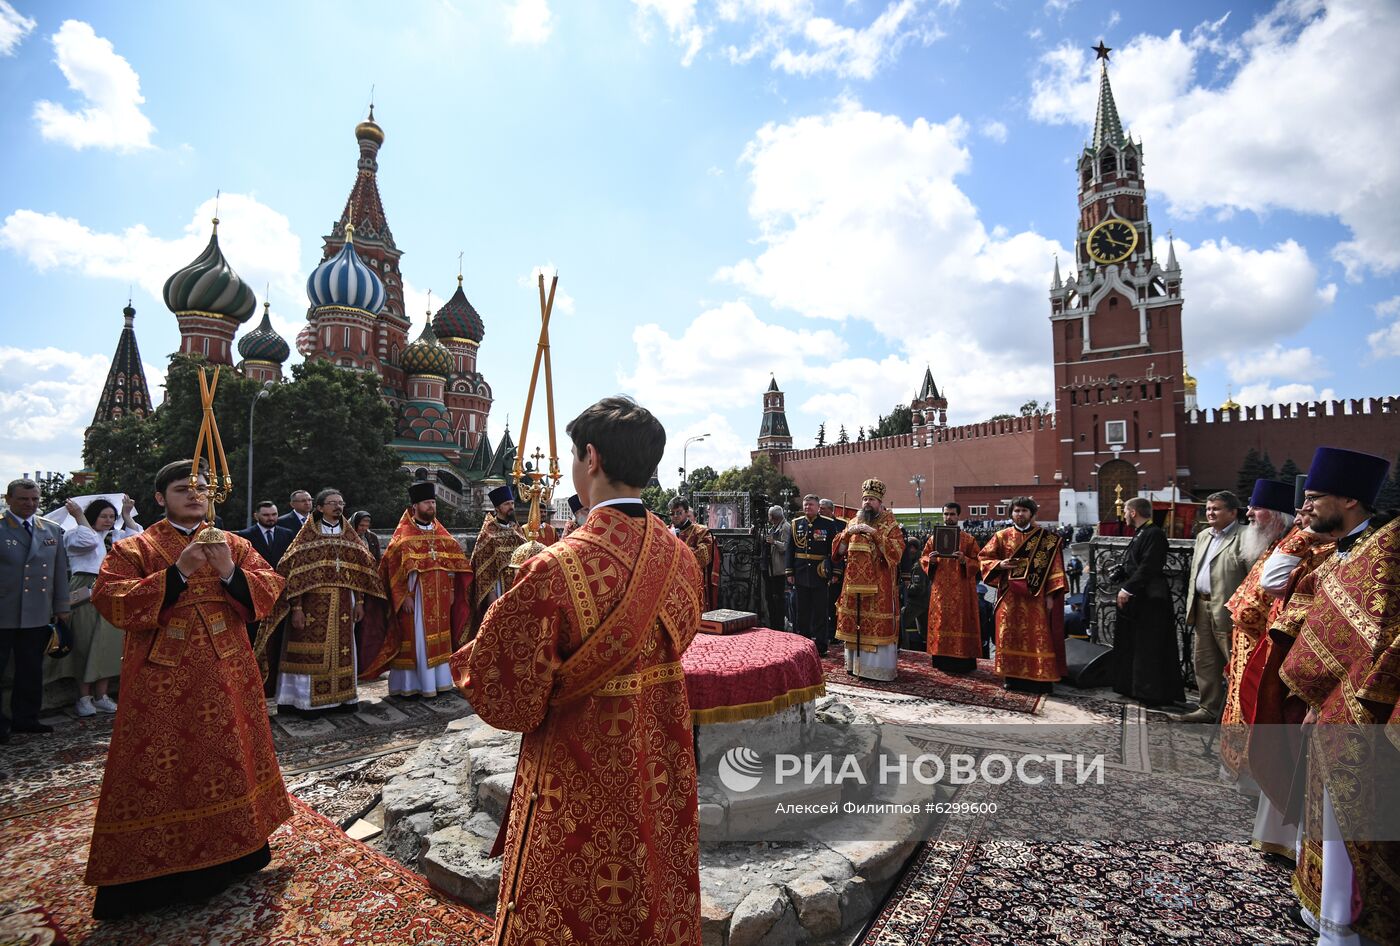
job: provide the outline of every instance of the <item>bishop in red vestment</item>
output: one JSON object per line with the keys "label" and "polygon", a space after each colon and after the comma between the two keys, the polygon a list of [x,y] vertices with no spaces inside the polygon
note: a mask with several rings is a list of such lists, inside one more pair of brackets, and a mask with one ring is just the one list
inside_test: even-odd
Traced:
{"label": "bishop in red vestment", "polygon": [[1011,502],[1012,527],[998,531],[979,553],[983,579],[997,586],[995,672],[1005,677],[1009,687],[1037,692],[1048,692],[1067,672],[1063,618],[1063,599],[1067,586],[1060,536],[1033,523],[1038,504],[1031,497],[1018,497]]}
{"label": "bishop in red vestment", "polygon": [[513,586],[489,609],[475,639],[452,656],[453,677],[474,708],[490,725],[524,733],[507,817],[495,943],[501,944],[586,943],[596,946],[698,946],[700,939],[697,780],[682,655],[699,627],[701,574],[693,556],[640,501],[639,494],[662,456],[665,432],[652,415],[626,398],[608,398],[585,411],[567,427],[574,442],[573,482],[591,511],[584,525],[529,559]]}
{"label": "bishop in red vestment", "polygon": [[[919,563],[931,581],[926,644],[933,666],[947,673],[966,673],[975,669],[977,658],[982,654],[977,584],[980,571],[979,546],[969,533],[960,531],[956,556],[936,556],[934,536],[927,540]],[[950,502],[943,507],[944,525],[957,527],[962,512],[960,503]]]}
{"label": "bishop in red vestment", "polygon": [[104,773],[85,879],[98,888],[93,915],[105,919],[216,894],[238,875],[258,870],[270,861],[267,838],[292,812],[276,758],[264,700],[262,678],[245,626],[271,612],[284,581],[240,536],[227,532],[219,545],[193,543],[209,499],[202,474],[197,489],[189,485],[190,462],[166,465],[156,477],[156,499],[169,516],[111,549],[93,587],[92,603],[110,623],[125,632],[121,694]]}

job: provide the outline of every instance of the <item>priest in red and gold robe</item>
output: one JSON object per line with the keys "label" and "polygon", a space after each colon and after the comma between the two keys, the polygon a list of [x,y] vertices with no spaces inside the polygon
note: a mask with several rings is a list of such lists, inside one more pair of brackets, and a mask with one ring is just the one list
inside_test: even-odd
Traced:
{"label": "priest in red and gold robe", "polygon": [[854,676],[881,681],[895,680],[897,674],[898,640],[898,572],[905,545],[903,532],[892,513],[883,507],[885,483],[872,477],[862,484],[862,509],[846,526],[833,542],[832,555],[836,571],[842,575],[842,590],[837,605],[837,639],[845,643],[845,669]]}
{"label": "priest in red and gold robe", "polygon": [[207,483],[201,472],[197,487],[190,487],[190,461],[164,466],[155,479],[155,498],[168,514],[142,533],[112,546],[93,587],[92,603],[109,622],[125,633],[120,700],[107,757],[85,879],[98,888],[93,915],[103,920],[215,895],[238,876],[259,870],[270,862],[268,836],[292,814],[268,726],[261,675],[245,627],[270,613],[284,582],[243,537],[228,533],[215,545],[193,542],[208,507]]}
{"label": "priest in red and gold robe", "polygon": [[1282,626],[1297,629],[1296,639],[1279,670],[1280,679],[1309,707],[1305,723],[1310,723],[1303,828],[1292,886],[1310,926],[1327,930],[1332,942],[1357,942],[1360,936],[1378,943],[1400,943],[1400,844],[1394,841],[1394,787],[1400,783],[1400,561],[1400,519],[1375,515],[1375,500],[1390,468],[1387,459],[1349,450],[1321,446],[1314,456],[1305,486],[1305,509],[1311,512],[1314,530],[1337,537],[1335,554],[1297,588]]}
{"label": "priest in red and gold robe", "polygon": [[470,562],[473,576],[471,602],[474,614],[480,619],[489,607],[507,588],[512,575],[509,565],[513,551],[527,540],[525,534],[515,518],[515,493],[511,486],[505,485],[492,489],[487,496],[494,510],[484,520],[473,548]]}
{"label": "priest in red and gold robe", "polygon": [[504,852],[494,942],[508,946],[548,943],[697,945],[701,942],[697,786],[689,708],[681,656],[698,630],[701,576],[693,555],[641,504],[640,493],[661,458],[666,433],[654,416],[627,398],[607,398],[584,411],[567,428],[573,442],[572,481],[590,511],[586,524],[528,560],[514,585],[489,610],[475,639],[452,656],[455,681],[483,720],[496,727],[524,733],[510,802],[497,845]]}
{"label": "priest in red and gold robe", "polygon": [[453,689],[449,658],[466,636],[471,615],[472,566],[457,541],[436,518],[435,484],[425,481],[412,484],[409,491],[410,507],[405,511],[383,555],[380,566],[389,601],[390,614],[386,636],[382,642],[361,641],[368,658],[361,664],[361,679],[372,679],[388,668],[390,696],[431,697]]}
{"label": "priest in red and gold robe", "polygon": [[711,531],[694,520],[690,503],[683,497],[676,497],[671,502],[669,508],[674,533],[692,552],[700,568],[704,581],[704,611],[717,609],[720,572],[720,557],[717,542]]}
{"label": "priest in red and gold robe", "polygon": [[1011,501],[1012,526],[998,531],[979,553],[983,579],[997,587],[995,673],[1005,677],[1007,688],[1046,693],[1067,673],[1063,616],[1064,594],[1068,586],[1063,563],[1061,536],[1035,525],[1034,518],[1039,506],[1031,497],[1017,497]]}
{"label": "priest in red and gold robe", "polygon": [[1238,777],[1247,776],[1247,729],[1242,708],[1241,689],[1246,667],[1259,642],[1266,637],[1274,599],[1263,584],[1263,574],[1269,558],[1292,524],[1294,485],[1260,478],[1255,483],[1248,505],[1248,525],[1238,541],[1242,557],[1254,564],[1226,605],[1232,617],[1231,651],[1225,679],[1225,698],[1221,719],[1220,753],[1224,766]]}
{"label": "priest in red and gold robe", "polygon": [[[975,669],[977,658],[982,654],[977,584],[980,572],[978,544],[969,533],[959,530],[959,544],[955,555],[937,555],[934,536],[928,538],[919,563],[931,581],[926,644],[933,666],[948,674],[966,673]],[[957,528],[962,512],[961,504],[949,501],[943,508],[944,525]]]}

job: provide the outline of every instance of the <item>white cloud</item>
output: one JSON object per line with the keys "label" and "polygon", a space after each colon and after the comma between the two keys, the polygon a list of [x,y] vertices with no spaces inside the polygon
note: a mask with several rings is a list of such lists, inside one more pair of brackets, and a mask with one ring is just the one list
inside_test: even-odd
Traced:
{"label": "white cloud", "polygon": [[30,350],[0,345],[0,467],[11,472],[5,478],[37,470],[68,472],[81,467],[82,433],[94,413],[109,369],[108,355],[84,355],[49,347]]}
{"label": "white cloud", "polygon": [[998,143],[1005,143],[1008,138],[1008,130],[1006,125],[1002,122],[995,120],[983,120],[978,127],[978,131],[982,136]]}
{"label": "white cloud", "polygon": [[[844,343],[832,330],[794,330],[762,322],[745,302],[729,302],[700,314],[676,337],[654,322],[636,327],[632,336],[637,349],[637,366],[631,375],[619,374],[619,382],[635,399],[659,414],[686,415],[715,408],[757,407],[772,375],[780,382],[806,373],[810,364],[823,362],[844,351]],[[704,398],[697,398],[696,391],[706,392]]]}
{"label": "white cloud", "polygon": [[[550,289],[551,281],[558,273],[558,268],[550,262],[532,268],[530,274],[517,278],[517,284],[527,290],[534,302],[530,311],[538,313],[539,299],[539,277],[543,274],[545,295],[547,300]],[[576,310],[576,300],[563,289],[556,287],[554,303],[551,312],[551,325],[555,315],[572,316]],[[532,323],[537,325],[539,316],[535,315]]]}
{"label": "white cloud", "polygon": [[[663,415],[658,415],[667,431],[667,444],[658,472],[658,478],[665,487],[677,488],[679,481],[679,471],[683,460],[691,471],[708,465],[718,472],[731,468],[747,466],[754,446],[757,430],[747,431],[742,435],[735,431],[727,418],[715,411],[703,417],[682,425]],[[709,434],[706,438],[686,445],[686,441],[702,434]]]}
{"label": "white cloud", "polygon": [[1392,319],[1388,326],[1367,335],[1372,358],[1389,357],[1400,357],[1400,294],[1377,304],[1374,308],[1377,316],[1383,318],[1388,317]]}
{"label": "white cloud", "polygon": [[0,0],[0,56],[11,56],[23,40],[37,25],[35,20],[21,14],[6,0]]}
{"label": "white cloud", "polygon": [[[716,0],[703,6],[695,0],[633,0],[637,10],[638,30],[646,40],[653,20],[661,21],[673,42],[684,49],[682,61],[687,67],[710,38],[721,33],[730,40],[723,52],[732,64],[745,64],[761,56],[770,57],[770,67],[791,74],[806,76],[827,72],[843,78],[869,79],[896,58],[907,43],[930,44],[943,35],[929,16],[918,13],[923,0],[893,0],[872,20],[862,25],[843,24],[829,17],[816,15],[811,0]],[[846,10],[859,12],[860,6],[847,3]]]}
{"label": "white cloud", "polygon": [[88,23],[68,19],[51,38],[56,54],[56,62],[72,89],[84,98],[85,107],[78,111],[72,111],[60,104],[45,100],[35,103],[34,116],[43,137],[81,150],[90,147],[127,152],[149,148],[154,127],[140,109],[145,100],[140,93],[140,78],[125,58],[116,53],[110,41],[97,35]]}
{"label": "white cloud", "polygon": [[[1150,168],[1148,186],[1166,194],[1174,213],[1191,214],[1210,209],[1263,213],[1278,209],[1339,218],[1352,235],[1332,249],[1351,279],[1400,270],[1400,123],[1387,121],[1400,80],[1400,58],[1393,54],[1400,37],[1400,4],[1359,0],[1334,0],[1325,7],[1317,0],[1283,0],[1236,41],[1223,40],[1224,19],[1202,24],[1185,40],[1179,30],[1164,37],[1137,36],[1116,54],[1111,71],[1117,107],[1143,142]],[[1098,73],[1085,51],[1064,45],[1043,57],[1041,74],[1033,83],[1030,114],[1039,120],[1093,126]],[[1234,67],[1225,83],[1212,88],[1195,80],[1207,53]]]}
{"label": "white cloud", "polygon": [[1282,345],[1276,344],[1260,350],[1246,345],[1243,355],[1229,359],[1227,369],[1230,379],[1237,384],[1245,385],[1255,382],[1285,379],[1291,383],[1301,383],[1324,377],[1329,373],[1324,360],[1315,354],[1307,347],[1285,349]]}
{"label": "white cloud", "polygon": [[[1183,274],[1183,334],[1187,352],[1219,350],[1221,338],[1255,350],[1288,337],[1332,305],[1338,291],[1335,284],[1318,285],[1318,271],[1304,247],[1290,239],[1266,250],[1251,249],[1224,240],[1207,240],[1194,247],[1180,239],[1174,243]],[[1166,259],[1167,241],[1159,239],[1153,249],[1159,258]]]}
{"label": "white cloud", "polygon": [[[950,389],[950,411],[962,422],[1014,408],[1030,397],[1050,397],[1050,340],[1047,293],[1052,256],[1063,248],[1035,232],[989,232],[954,179],[970,167],[966,123],[956,117],[942,124],[878,114],[847,100],[835,112],[762,127],[744,153],[752,191],[748,209],[758,228],[759,254],[722,269],[717,275],[781,307],[815,318],[859,320],[844,332],[875,331],[901,346],[903,355],[880,363],[856,360],[822,372],[833,391],[801,405],[816,421],[868,423],[914,393],[926,362],[947,365],[938,381]],[[979,379],[995,374],[1001,382],[993,391]]]}
{"label": "white cloud", "polygon": [[[70,217],[24,209],[13,211],[0,226],[0,245],[19,255],[40,272],[54,270],[75,272],[89,277],[115,279],[122,287],[134,283],[156,300],[163,300],[163,285],[170,275],[197,257],[208,242],[215,201],[212,197],[196,208],[181,237],[167,239],[154,235],[143,223],[117,233],[97,232]],[[235,272],[263,299],[270,283],[275,326],[291,345],[302,320],[281,318],[279,311],[297,312],[305,300],[305,276],[299,268],[301,245],[286,216],[248,195],[224,193],[218,202],[220,247]]]}
{"label": "white cloud", "polygon": [[1325,388],[1319,391],[1313,384],[1289,383],[1274,387],[1267,383],[1244,386],[1233,398],[1243,406],[1302,403],[1323,400],[1335,400],[1338,396],[1333,388]]}
{"label": "white cloud", "polygon": [[513,43],[529,45],[540,45],[548,41],[553,31],[556,18],[549,8],[547,0],[517,0],[508,7],[507,14],[511,29],[510,38]]}

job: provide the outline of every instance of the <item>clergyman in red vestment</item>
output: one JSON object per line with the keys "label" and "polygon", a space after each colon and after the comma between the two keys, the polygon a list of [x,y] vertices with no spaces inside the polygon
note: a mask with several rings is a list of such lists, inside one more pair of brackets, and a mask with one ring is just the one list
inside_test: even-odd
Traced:
{"label": "clergyman in red vestment", "polygon": [[427,480],[410,485],[409,502],[379,564],[388,596],[390,613],[385,639],[377,643],[362,633],[361,644],[368,656],[361,666],[361,679],[372,679],[389,668],[389,695],[434,697],[440,692],[453,690],[448,659],[466,635],[471,616],[472,566],[457,541],[436,518],[435,485]]}
{"label": "clergyman in red vestment", "polygon": [[197,488],[190,488],[190,461],[164,466],[155,479],[155,498],[168,514],[143,532],[112,546],[93,587],[92,603],[107,620],[125,633],[120,700],[107,757],[85,879],[98,888],[93,916],[106,919],[215,895],[239,875],[262,869],[270,860],[268,836],[292,814],[268,724],[261,674],[245,626],[269,614],[284,582],[243,537],[227,532],[221,545],[193,543],[207,509],[208,491],[202,473]]}
{"label": "clergyman in red vestment", "polygon": [[1063,564],[1062,540],[1058,535],[1035,524],[1034,517],[1039,505],[1031,497],[1016,497],[1011,504],[1012,527],[998,531],[979,552],[983,579],[997,586],[995,672],[1005,678],[1008,688],[1047,693],[1067,672],[1063,618],[1063,596],[1068,586]]}
{"label": "clergyman in red vestment", "polygon": [[838,600],[836,638],[844,643],[845,670],[852,676],[889,682],[897,677],[898,635],[898,571],[905,545],[903,532],[893,514],[882,505],[887,486],[881,481],[871,477],[862,483],[862,504],[860,512],[848,522],[832,543],[832,556],[836,571],[842,575],[842,591]]}
{"label": "clergyman in red vestment", "polygon": [[690,503],[683,497],[677,497],[670,501],[669,509],[674,533],[692,552],[701,570],[704,588],[704,611],[717,609],[720,572],[720,555],[716,539],[710,529],[694,520]]}
{"label": "clergyman in red vestment", "polygon": [[482,719],[494,726],[524,733],[504,831],[504,852],[494,940],[497,944],[586,943],[596,946],[697,945],[701,942],[697,783],[688,701],[681,656],[699,629],[701,575],[694,557],[640,501],[640,492],[661,459],[666,433],[654,416],[627,398],[603,399],[571,421],[573,483],[590,514],[584,525],[526,561],[514,585],[490,608],[475,639],[452,656],[454,679]]}
{"label": "clergyman in red vestment", "polygon": [[[979,572],[979,548],[973,536],[960,530],[958,550],[954,556],[936,555],[934,536],[930,536],[922,552],[920,564],[931,581],[926,644],[933,666],[947,673],[966,673],[975,669],[977,658],[982,654],[977,587]],[[962,511],[960,503],[950,502],[943,507],[944,525],[957,528]]]}

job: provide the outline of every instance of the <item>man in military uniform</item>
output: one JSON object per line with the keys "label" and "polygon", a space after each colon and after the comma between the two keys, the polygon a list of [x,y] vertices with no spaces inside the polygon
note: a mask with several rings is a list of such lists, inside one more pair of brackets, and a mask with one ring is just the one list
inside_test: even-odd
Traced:
{"label": "man in military uniform", "polygon": [[[836,625],[836,609],[842,587],[842,577],[838,571],[831,579],[828,589],[827,611],[828,615],[828,626],[833,629]],[[832,519],[836,524],[836,531],[832,537],[844,530],[846,525],[845,521],[836,515],[834,500],[823,498],[819,504],[819,511],[822,516]]]}
{"label": "man in military uniform", "polygon": [[25,733],[50,733],[53,727],[38,722],[42,701],[44,652],[50,635],[49,626],[53,618],[68,619],[70,608],[67,556],[60,525],[36,515],[40,500],[39,486],[33,480],[17,479],[8,484],[6,495],[8,510],[0,523],[0,675],[4,670],[12,650],[16,654],[11,699],[12,722],[0,709],[0,743],[8,743],[11,731]]}
{"label": "man in military uniform", "polygon": [[794,587],[796,600],[796,631],[814,642],[820,655],[825,656],[830,641],[830,626],[828,618],[828,589],[831,579],[831,542],[841,527],[836,519],[819,513],[819,498],[812,493],[803,497],[803,514],[792,522],[792,537],[787,554],[786,580]]}

